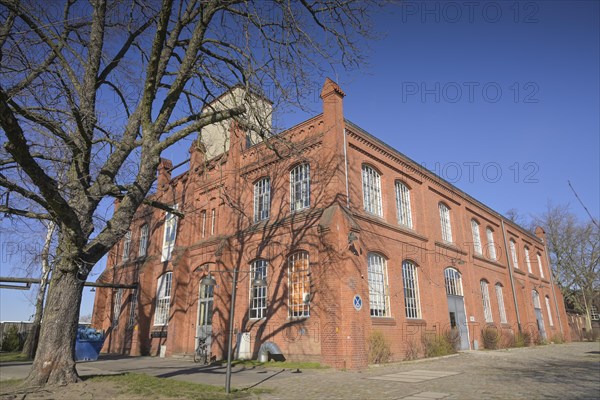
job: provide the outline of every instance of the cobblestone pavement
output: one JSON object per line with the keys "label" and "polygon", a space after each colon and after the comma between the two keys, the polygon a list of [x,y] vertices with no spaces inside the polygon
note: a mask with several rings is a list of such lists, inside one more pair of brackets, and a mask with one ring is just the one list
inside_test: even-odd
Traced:
{"label": "cobblestone pavement", "polygon": [[[448,357],[375,366],[361,372],[349,371],[337,371],[332,369],[295,371],[258,367],[235,367],[233,371],[232,386],[239,389],[252,388],[271,388],[272,393],[263,393],[258,396],[261,400],[358,399],[394,399],[417,400],[446,399],[600,399],[600,342],[592,343],[574,343],[495,351],[471,351]],[[101,361],[78,363],[78,372],[83,376],[128,372],[144,373],[165,378],[217,385],[224,385],[225,366],[200,367],[189,360],[170,358],[142,357],[104,357]],[[30,363],[0,363],[0,380],[25,377],[30,367]]]}
{"label": "cobblestone pavement", "polygon": [[[289,374],[270,385],[267,380],[261,386],[275,388],[273,394],[261,395],[261,399],[403,399],[409,400],[438,399],[600,399],[600,343],[574,343],[495,351],[475,351],[462,353],[456,356],[416,362],[407,362],[371,368],[363,372],[315,371],[305,371],[300,374]],[[408,375],[415,379],[405,379]],[[437,374],[440,378],[430,377]],[[394,375],[400,379],[394,380]]]}

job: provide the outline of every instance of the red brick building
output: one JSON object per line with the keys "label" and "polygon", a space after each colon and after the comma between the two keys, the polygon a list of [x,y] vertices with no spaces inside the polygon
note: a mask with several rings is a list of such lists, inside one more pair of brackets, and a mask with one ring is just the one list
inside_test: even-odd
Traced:
{"label": "red brick building", "polygon": [[[249,333],[250,345],[238,349],[255,358],[262,343],[275,342],[287,359],[315,360],[339,368],[361,368],[367,365],[368,339],[373,331],[382,331],[396,360],[402,360],[411,347],[418,345],[423,334],[443,333],[454,327],[458,329],[461,349],[482,347],[482,329],[490,324],[507,332],[526,330],[549,340],[556,334],[568,335],[563,299],[551,276],[542,229],[532,235],[344,118],[342,89],[329,79],[321,91],[324,112],[262,143],[231,120],[201,132],[207,143],[191,146],[188,172],[171,177],[172,162],[162,160],[156,193],[150,198],[177,207],[179,216],[151,207],[141,208],[124,240],[109,253],[107,267],[99,279],[105,282],[140,283],[137,290],[101,289],[97,291],[92,325],[109,332],[103,351],[110,353],[184,355],[193,353],[198,336],[209,337],[212,353],[219,359],[226,356],[233,267],[239,267],[234,324],[235,333]],[[199,281],[210,273],[218,281],[214,288],[201,286]],[[251,283],[256,275],[266,280],[267,286],[254,287]],[[268,117],[271,104],[257,99]],[[229,97],[219,99],[225,104]]]}

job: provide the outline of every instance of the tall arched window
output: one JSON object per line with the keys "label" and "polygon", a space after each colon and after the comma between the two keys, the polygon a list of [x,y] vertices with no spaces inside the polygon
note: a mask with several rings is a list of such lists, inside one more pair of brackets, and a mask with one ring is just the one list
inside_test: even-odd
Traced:
{"label": "tall arched window", "polygon": [[254,221],[256,222],[264,220],[269,218],[270,210],[270,196],[271,192],[270,183],[270,179],[268,176],[257,181],[254,185]]}
{"label": "tall arched window", "polygon": [[403,183],[397,180],[395,184],[396,196],[396,203],[397,207],[398,223],[412,229],[412,220],[410,200],[410,193],[408,187]]}
{"label": "tall arched window", "polygon": [[291,212],[299,211],[310,207],[310,168],[308,163],[304,163],[299,165],[298,165],[290,171],[290,195],[291,197],[290,202]]}
{"label": "tall arched window", "polygon": [[495,261],[497,259],[495,246],[493,230],[489,227],[486,228],[486,232],[488,251],[488,255],[490,259]]}
{"label": "tall arched window", "polygon": [[129,260],[129,258],[131,247],[132,234],[130,230],[128,230],[125,235],[124,239],[123,248],[122,261],[124,262],[128,260]]}
{"label": "tall arched window", "polygon": [[450,267],[445,269],[444,273],[445,277],[445,281],[446,291],[449,295],[463,296],[462,280],[461,275],[456,269]]}
{"label": "tall arched window", "polygon": [[482,253],[482,248],[480,234],[480,227],[478,222],[474,219],[471,220],[472,233],[474,249],[475,253],[481,255]]}
{"label": "tall arched window", "polygon": [[310,302],[311,298],[310,283],[310,271],[309,254],[305,251],[300,251],[293,254],[288,257],[288,301],[289,315],[291,318],[310,317]]}
{"label": "tall arched window", "polygon": [[114,294],[113,301],[113,319],[112,324],[114,328],[118,325],[120,317],[122,302],[122,296],[123,290],[122,288],[118,288]]}
{"label": "tall arched window", "polygon": [[550,305],[550,301],[549,296],[545,296],[545,300],[548,316],[550,326],[554,326],[553,321],[552,314]]}
{"label": "tall arched window", "polygon": [[538,265],[539,267],[540,277],[543,278],[545,277],[543,268],[542,261],[540,253],[536,253]]}
{"label": "tall arched window", "polygon": [[[177,225],[177,216],[171,212],[167,212],[165,216],[163,244],[161,262],[165,261],[170,260],[172,251],[174,247],[176,239]],[[178,205],[176,203],[172,208],[176,210],[178,209]]]}
{"label": "tall arched window", "polygon": [[524,255],[527,268],[528,272],[532,274],[532,270],[530,258],[530,254],[528,246],[525,246],[524,249]]}
{"label": "tall arched window", "polygon": [[514,240],[512,238],[509,242],[509,246],[512,260],[514,268],[519,269],[518,259],[517,255],[516,244]]}
{"label": "tall arched window", "polygon": [[386,260],[379,253],[368,253],[368,278],[369,290],[370,310],[371,316],[378,317],[386,317],[390,316],[389,305],[389,292]]}
{"label": "tall arched window", "polygon": [[498,282],[495,286],[496,294],[499,310],[500,318],[500,322],[503,323],[507,323],[506,311],[505,308],[503,294],[503,286],[499,283]]}
{"label": "tall arched window", "polygon": [[262,279],[266,281],[267,277],[267,268],[268,264],[266,260],[259,259],[254,261],[251,265],[250,282],[250,304],[249,315],[250,319],[258,319],[266,317],[267,301],[267,286],[253,286],[252,283],[255,279]]}
{"label": "tall arched window", "polygon": [[482,299],[484,311],[484,315],[485,321],[489,323],[493,322],[493,318],[491,308],[491,304],[489,294],[489,283],[485,280],[481,280],[480,283]]}
{"label": "tall arched window", "polygon": [[364,210],[377,216],[382,216],[382,206],[381,193],[380,174],[374,169],[366,164],[362,166],[363,194]]}
{"label": "tall arched window", "polygon": [[404,261],[402,265],[402,270],[404,290],[405,308],[407,318],[417,319],[421,319],[421,312],[418,281],[416,265],[410,261]]}
{"label": "tall arched window", "polygon": [[157,285],[157,291],[155,312],[154,325],[156,326],[163,325],[167,325],[169,318],[170,302],[172,283],[172,272],[168,272],[159,277]]}
{"label": "tall arched window", "polygon": [[442,239],[447,242],[452,242],[452,234],[450,218],[450,212],[448,207],[443,203],[439,203],[440,223],[441,223]]}

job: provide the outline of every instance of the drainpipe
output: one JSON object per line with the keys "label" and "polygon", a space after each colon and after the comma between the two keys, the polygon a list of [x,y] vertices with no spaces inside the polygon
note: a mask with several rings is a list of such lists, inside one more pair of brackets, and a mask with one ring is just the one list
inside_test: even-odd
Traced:
{"label": "drainpipe", "polygon": [[346,205],[349,210],[350,206],[349,189],[348,170],[347,149],[346,134],[346,130],[345,127],[343,131],[344,143],[344,148],[345,172],[345,178],[346,200]]}
{"label": "drainpipe", "polygon": [[544,239],[544,247],[550,278],[551,288],[555,305],[557,316],[559,322],[559,326],[561,334],[564,339],[564,334],[561,316],[560,311],[558,306],[557,297],[555,291],[555,286],[553,277],[553,273],[550,261],[547,244]]}
{"label": "drainpipe", "polygon": [[503,239],[505,247],[505,254],[506,254],[510,280],[513,297],[513,302],[514,300],[516,314],[519,333],[523,332],[522,331],[520,316],[517,299],[514,280],[513,275],[513,269],[512,260],[509,253],[509,249],[505,231],[504,219],[501,219],[501,223]]}

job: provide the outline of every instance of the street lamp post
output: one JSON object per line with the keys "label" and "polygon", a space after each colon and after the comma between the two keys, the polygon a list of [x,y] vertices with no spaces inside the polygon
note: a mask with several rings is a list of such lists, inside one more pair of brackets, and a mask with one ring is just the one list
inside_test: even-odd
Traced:
{"label": "street lamp post", "polygon": [[[235,313],[235,303],[239,270],[237,265],[233,270],[233,284],[231,293],[230,310],[227,355],[226,379],[225,388],[226,393],[229,394],[231,389],[232,356],[234,319]],[[263,277],[258,277],[258,272],[252,282],[252,288],[266,286],[266,282]],[[201,280],[201,284],[208,286],[216,286],[216,281],[211,275],[209,270],[209,274]],[[229,271],[214,271],[217,272],[231,272]]]}

